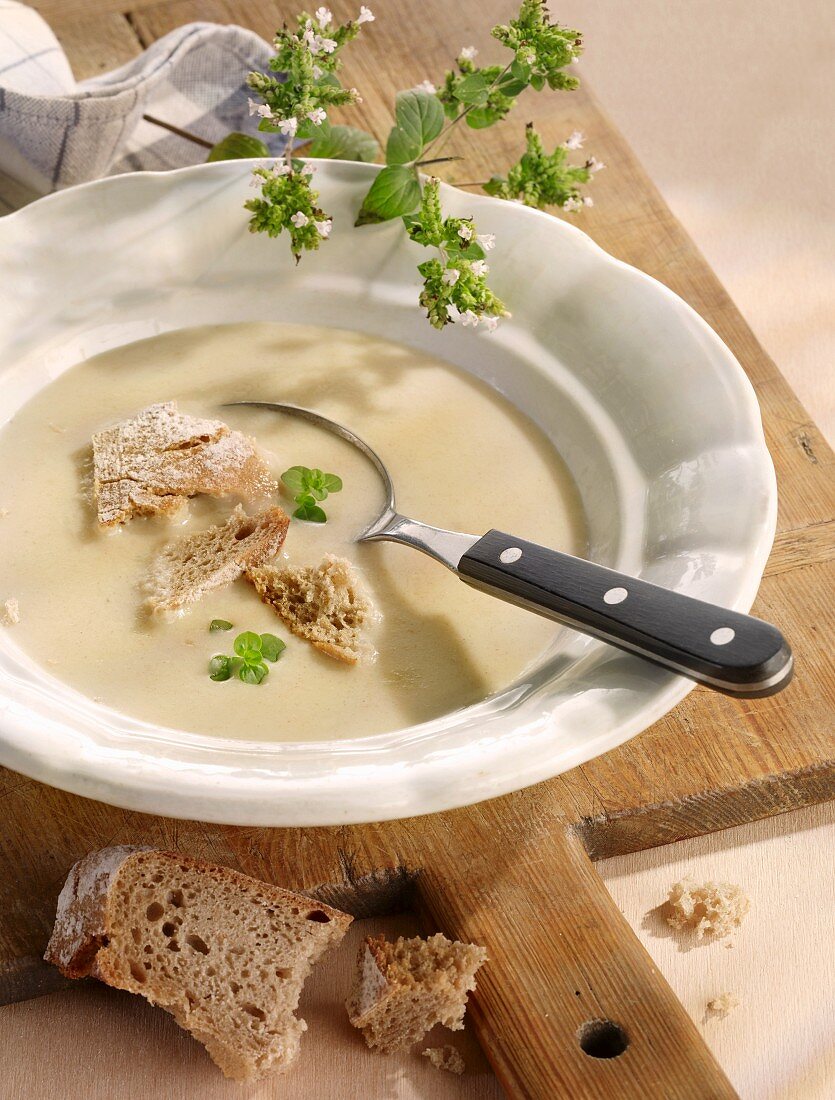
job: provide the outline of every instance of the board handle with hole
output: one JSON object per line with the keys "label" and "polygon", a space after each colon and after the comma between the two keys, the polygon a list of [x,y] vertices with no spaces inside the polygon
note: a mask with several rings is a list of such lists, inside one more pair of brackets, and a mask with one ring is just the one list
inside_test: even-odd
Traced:
{"label": "board handle with hole", "polygon": [[419,898],[428,929],[440,929],[449,937],[486,946],[489,958],[477,974],[477,990],[470,995],[467,1015],[510,1100],[731,1100],[736,1094],[685,1011],[613,901],[576,834],[561,828],[545,839],[534,824],[518,819],[509,834],[500,801],[481,805],[467,827],[449,831],[440,814],[430,820],[437,840],[418,880]]}
{"label": "board handle with hole", "polygon": [[779,630],[763,620],[701,601],[578,558],[491,529],[462,556],[457,566],[460,577],[474,586],[563,623],[696,680],[720,692],[741,697],[759,697],[776,693],[790,682],[792,671],[792,652]]}

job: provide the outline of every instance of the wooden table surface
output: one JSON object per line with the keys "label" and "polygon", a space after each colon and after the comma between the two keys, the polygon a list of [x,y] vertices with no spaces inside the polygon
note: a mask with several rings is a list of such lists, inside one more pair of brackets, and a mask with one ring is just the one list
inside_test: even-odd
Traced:
{"label": "wooden table surface", "polygon": [[[199,1053],[160,1016],[124,997],[105,1015],[101,991],[92,990],[10,1010],[8,1038],[14,1042],[15,1024],[29,1030],[48,1020],[60,1030],[49,1029],[66,1060],[56,1059],[52,1064],[56,1072],[78,1063],[77,1046],[93,1027],[98,1033],[97,1047],[104,1056],[122,1042],[133,1068],[142,1062],[149,1028],[162,1040],[163,1057],[153,1057],[135,1077],[130,1095],[154,1095],[154,1083],[178,1064],[188,1064],[188,1075],[157,1095],[193,1096],[199,1091],[208,1095],[233,1095],[205,1069]],[[52,0],[39,5],[65,44],[78,77],[109,69],[134,55],[138,48],[177,24],[198,18],[239,21],[267,34],[277,19],[279,6],[265,1],[233,4],[206,0],[156,4],[131,3],[129,16],[117,0]],[[306,1092],[301,1078],[258,1091],[259,1096],[310,1095],[369,1096],[490,1095],[498,1095],[498,1088],[473,1049],[468,1050],[468,1059],[478,1070],[462,1084],[435,1073],[422,1064],[379,1065],[362,1057],[362,1048],[343,1048],[351,1084],[347,1084],[342,1066],[329,1094],[320,1089],[332,1067],[334,1047],[330,1047],[331,1056],[311,1052],[304,1071],[306,1080],[318,1082]],[[475,5],[455,13],[455,33],[462,43],[472,41],[487,48],[484,28],[490,25],[492,13],[476,17]],[[12,1095],[50,1095],[56,1077],[38,1076],[34,1092],[30,1069],[18,1062],[11,1073]],[[308,1017],[311,1021],[341,980],[337,963],[329,971],[324,971],[310,991]],[[100,1083],[101,1095],[127,1095],[124,1075],[118,1066],[110,1066]],[[390,71],[378,74],[376,93],[397,85],[397,58],[392,59]],[[437,35],[438,57],[447,56],[441,35]],[[62,1011],[57,1004],[73,997],[72,1009]],[[582,226],[595,235],[594,215]],[[94,1095],[81,1087],[64,1095]],[[369,72],[362,72],[363,91],[369,86]],[[570,118],[570,107],[560,104],[564,117]],[[658,265],[658,256],[645,266]],[[135,1032],[137,1020],[144,1021]]]}

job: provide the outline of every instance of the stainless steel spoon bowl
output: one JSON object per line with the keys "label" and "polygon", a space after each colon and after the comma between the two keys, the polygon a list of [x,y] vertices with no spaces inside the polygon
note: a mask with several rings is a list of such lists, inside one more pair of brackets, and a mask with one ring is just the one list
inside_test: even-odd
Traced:
{"label": "stainless steel spoon bowl", "polygon": [[791,680],[793,665],[791,650],[779,630],[762,620],[701,601],[567,554],[492,529],[483,536],[445,530],[407,517],[396,511],[394,484],[382,459],[362,438],[345,426],[312,410],[289,404],[259,401],[240,401],[230,405],[268,409],[302,418],[346,440],[360,450],[378,471],[387,494],[382,512],[358,535],[357,542],[390,541],[413,547],[441,562],[465,582],[492,595],[577,629],[727,694],[744,698],[778,693]]}

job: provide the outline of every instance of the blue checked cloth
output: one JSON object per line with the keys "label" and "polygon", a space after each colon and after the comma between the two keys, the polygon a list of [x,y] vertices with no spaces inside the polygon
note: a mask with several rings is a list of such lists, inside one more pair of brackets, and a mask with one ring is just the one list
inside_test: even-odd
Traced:
{"label": "blue checked cloth", "polygon": [[[207,150],[142,119],[146,113],[215,143],[231,130],[255,130],[248,118],[247,72],[266,68],[272,50],[261,38],[244,28],[206,23],[187,24],[160,39],[137,58],[113,72],[77,83],[64,53],[48,24],[33,9],[12,0],[0,0],[0,213],[7,212],[31,198],[98,177],[131,171],[168,169],[205,161]],[[279,136],[270,143],[278,153],[284,140]]]}

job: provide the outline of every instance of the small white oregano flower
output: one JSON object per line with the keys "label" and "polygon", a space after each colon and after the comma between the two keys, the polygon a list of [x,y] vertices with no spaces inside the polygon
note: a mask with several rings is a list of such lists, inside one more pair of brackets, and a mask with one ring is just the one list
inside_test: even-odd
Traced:
{"label": "small white oregano flower", "polygon": [[415,91],[422,91],[431,94],[435,94],[437,90],[436,86],[430,81],[428,79],[421,82],[415,86]]}
{"label": "small white oregano flower", "polygon": [[484,251],[491,251],[495,246],[495,235],[488,233],[486,234],[479,234],[476,239],[478,244],[482,247]]}
{"label": "small white oregano flower", "polygon": [[582,148],[585,139],[581,131],[574,130],[564,144],[564,147],[568,150],[577,150]]}
{"label": "small white oregano flower", "polygon": [[266,104],[259,104],[251,98],[248,98],[249,116],[256,115],[262,118],[271,119],[273,116],[271,108]]}
{"label": "small white oregano flower", "polygon": [[489,267],[485,260],[477,260],[472,262],[471,267],[472,272],[479,277],[486,276],[489,272]]}
{"label": "small white oregano flower", "polygon": [[317,230],[322,238],[326,238],[329,237],[333,224],[332,219],[328,219],[316,223]]}
{"label": "small white oregano flower", "polygon": [[317,9],[315,13],[315,17],[318,23],[319,27],[323,30],[332,22],[333,18],[332,12],[326,7],[322,6]]}
{"label": "small white oregano flower", "polygon": [[281,133],[287,136],[292,137],[296,134],[298,126],[298,121],[295,117],[291,117],[278,122],[279,129]]}
{"label": "small white oregano flower", "polygon": [[448,268],[443,272],[442,279],[443,283],[449,286],[454,285],[459,279],[461,272],[455,268]]}
{"label": "small white oregano flower", "polygon": [[593,174],[605,168],[605,164],[597,159],[595,156],[591,156],[586,163],[587,169]]}
{"label": "small white oregano flower", "polygon": [[459,53],[459,58],[470,61],[474,60],[479,51],[474,46],[469,46],[465,47],[462,47]]}
{"label": "small white oregano flower", "polygon": [[479,316],[473,311],[468,309],[459,314],[459,319],[464,327],[471,326],[476,327],[479,322]]}
{"label": "small white oregano flower", "polygon": [[356,20],[357,25],[364,23],[374,21],[375,17],[372,11],[366,5],[361,5],[359,14]]}
{"label": "small white oregano flower", "polygon": [[302,211],[298,211],[293,215],[291,216],[290,220],[295,227],[301,228],[308,224],[309,218]]}
{"label": "small white oregano flower", "polygon": [[319,107],[308,113],[307,117],[314,125],[319,125],[324,122],[327,116],[325,110]]}
{"label": "small white oregano flower", "polygon": [[473,236],[473,230],[471,226],[464,224],[458,230],[458,234],[464,241],[470,241]]}

